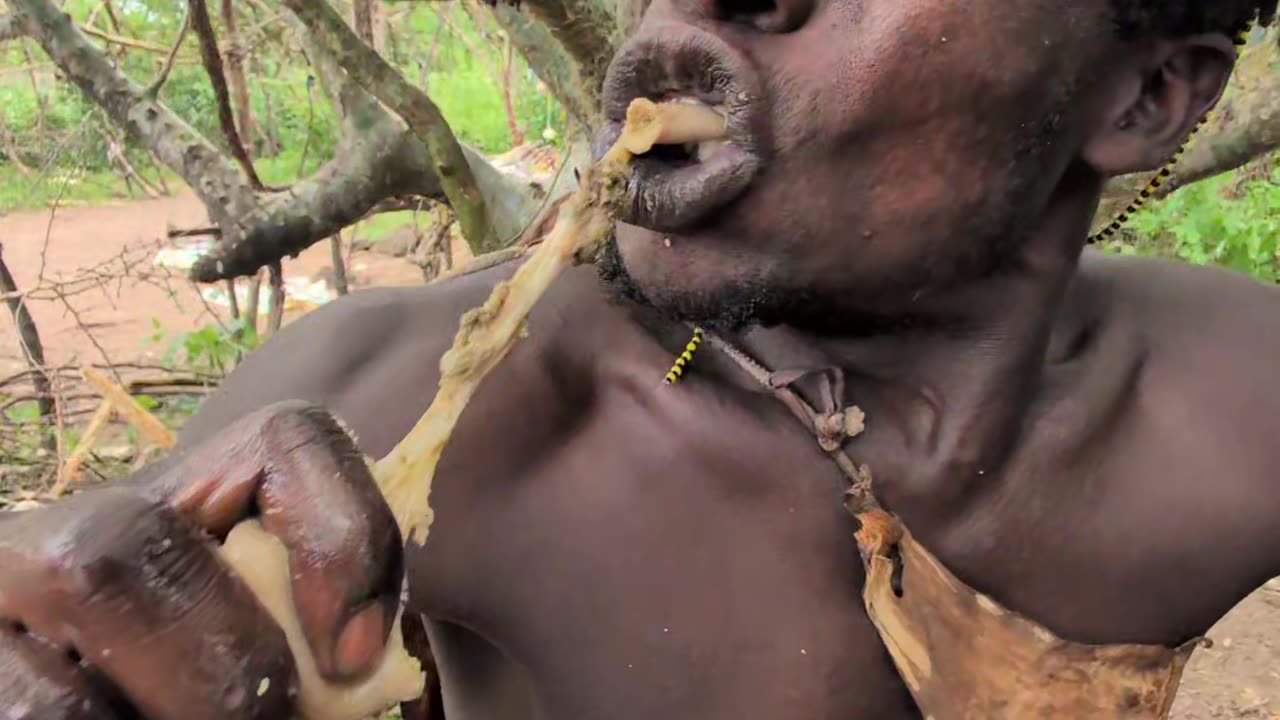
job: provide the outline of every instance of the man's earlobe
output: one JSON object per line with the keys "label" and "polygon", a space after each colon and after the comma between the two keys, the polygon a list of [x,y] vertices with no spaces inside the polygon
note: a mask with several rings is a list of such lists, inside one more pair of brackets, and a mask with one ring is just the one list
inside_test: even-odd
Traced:
{"label": "man's earlobe", "polygon": [[1237,50],[1227,35],[1213,34],[1175,39],[1151,39],[1139,42],[1126,64],[1113,79],[1114,92],[1104,108],[1104,119],[1085,141],[1082,158],[1102,176],[1109,177],[1135,172],[1157,170],[1175,154],[1201,120],[1220,99],[1236,62]]}

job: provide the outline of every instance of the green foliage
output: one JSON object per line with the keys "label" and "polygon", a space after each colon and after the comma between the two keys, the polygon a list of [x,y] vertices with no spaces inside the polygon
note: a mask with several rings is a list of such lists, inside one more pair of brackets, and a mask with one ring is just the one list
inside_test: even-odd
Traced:
{"label": "green foliage", "polygon": [[242,356],[259,347],[261,340],[255,330],[238,319],[225,325],[208,324],[196,330],[171,338],[154,318],[153,331],[148,340],[151,345],[168,345],[162,360],[166,365],[186,367],[222,376],[233,369]]}
{"label": "green foliage", "polygon": [[[57,81],[43,52],[28,39],[0,45],[0,68],[36,68],[41,91],[38,96],[27,71],[0,73],[0,123],[13,137],[22,162],[37,171],[30,178],[19,174],[0,148],[0,211],[48,206],[55,198],[67,206],[129,197],[108,159],[105,116],[73,84]],[[496,26],[481,7],[468,12],[455,3],[417,3],[392,30],[387,59],[414,83],[424,83],[461,140],[491,154],[504,151],[512,145],[500,74],[504,64],[503,41]],[[252,110],[259,132],[253,134],[251,152],[264,183],[283,186],[315,171],[332,157],[341,123],[320,86],[308,83],[312,71],[303,55],[281,40],[287,25],[247,4],[241,7],[242,28],[263,27],[249,59]],[[225,149],[211,84],[197,56],[193,39],[189,38],[179,61],[164,86],[159,99],[217,147]],[[539,142],[547,127],[556,138],[565,135],[565,115],[554,100],[544,91],[518,52],[514,54],[508,82],[517,124],[529,142]],[[121,34],[161,46],[170,46],[183,19],[183,4],[162,0],[132,0],[115,6]],[[123,70],[139,85],[149,85],[157,70],[159,56],[148,51],[111,49]],[[158,169],[146,150],[130,139],[126,148],[130,162],[151,181],[162,173],[174,188],[182,185],[172,173]],[[82,22],[101,4],[96,0],[70,0],[65,10]],[[104,13],[98,12],[94,26],[112,32]]]}
{"label": "green foliage", "polygon": [[1280,170],[1267,179],[1240,181],[1236,173],[1230,173],[1183,189],[1166,199],[1135,215],[1130,224],[1139,239],[1135,242],[1123,243],[1111,248],[1127,254],[1140,253],[1171,255],[1195,264],[1217,264],[1266,282],[1280,282]]}
{"label": "green foliage", "polygon": [[[16,424],[36,422],[40,416],[38,403],[34,400],[28,400],[15,403],[7,408],[4,413],[4,417],[7,422]],[[9,402],[10,398],[0,393],[0,405]]]}

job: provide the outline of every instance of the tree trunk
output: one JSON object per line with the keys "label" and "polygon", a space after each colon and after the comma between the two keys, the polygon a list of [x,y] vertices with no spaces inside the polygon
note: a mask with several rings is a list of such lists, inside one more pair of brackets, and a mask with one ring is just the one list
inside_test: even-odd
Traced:
{"label": "tree trunk", "polygon": [[283,279],[282,264],[280,260],[268,265],[268,272],[270,288],[270,300],[271,304],[267,336],[271,336],[278,332],[282,325],[286,299]]}
{"label": "tree trunk", "polygon": [[342,247],[342,238],[340,233],[333,235],[330,242],[331,248],[331,258],[333,267],[335,292],[339,296],[347,295],[349,291],[345,260]]}
{"label": "tree trunk", "polygon": [[243,315],[245,327],[255,336],[258,332],[258,321],[261,287],[262,273],[260,269],[250,277],[247,286],[247,295]]}

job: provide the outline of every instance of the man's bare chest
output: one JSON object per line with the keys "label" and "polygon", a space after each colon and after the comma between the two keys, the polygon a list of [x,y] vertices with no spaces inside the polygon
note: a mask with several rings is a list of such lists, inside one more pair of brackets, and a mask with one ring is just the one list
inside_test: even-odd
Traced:
{"label": "man's bare chest", "polygon": [[[502,663],[528,674],[536,701],[550,717],[619,716],[617,708],[635,708],[636,717],[769,717],[916,718],[915,710],[862,606],[863,573],[853,535],[856,525],[841,503],[845,479],[792,417],[722,402],[647,401],[633,392],[622,400],[607,399],[532,462],[516,469],[497,455],[463,450],[445,462],[432,497],[438,516],[426,554],[411,560],[411,576],[424,608],[434,620],[467,627],[476,641],[501,650]],[[1065,533],[1035,521],[1038,512],[1065,527],[1083,522],[1079,507],[1058,506],[1012,494],[959,515],[955,525],[912,528],[949,565],[983,591],[1059,619],[1081,609],[1106,613],[1109,599],[1130,592],[1128,584],[1091,565],[1090,533]],[[483,696],[488,680],[455,673],[455,693]],[[1131,609],[1091,623],[1109,633]]]}
{"label": "man's bare chest", "polygon": [[[620,413],[600,413],[516,481],[503,480],[504,492],[477,495],[442,475],[432,495],[437,517],[426,552],[410,568],[414,584],[424,588],[422,603],[433,620],[469,628],[467,642],[447,633],[438,641],[473,646],[479,642],[500,649],[504,660],[489,670],[497,676],[521,667],[546,717],[819,718],[913,720],[917,715],[862,607],[862,573],[853,534],[857,526],[842,506],[842,479],[838,471],[788,426],[745,424],[714,430],[710,425],[678,432],[667,422],[619,422]],[[457,671],[452,693],[475,696],[462,705],[483,707],[483,688],[495,680]]]}

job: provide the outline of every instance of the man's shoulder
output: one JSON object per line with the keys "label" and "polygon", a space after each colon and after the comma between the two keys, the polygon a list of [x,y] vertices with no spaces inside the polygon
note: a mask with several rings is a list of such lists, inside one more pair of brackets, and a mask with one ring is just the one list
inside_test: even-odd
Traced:
{"label": "man's shoulder", "polygon": [[1263,436],[1280,434],[1280,392],[1274,389],[1275,368],[1280,367],[1280,288],[1228,270],[1161,259],[1094,256],[1085,260],[1074,293],[1081,303],[1093,304],[1097,313],[1131,339],[1140,354],[1135,397],[1147,419],[1160,425],[1183,421],[1194,425],[1203,443],[1218,439],[1234,447],[1245,436],[1258,436],[1257,448],[1272,457],[1274,442],[1261,442]]}
{"label": "man's shoulder", "polygon": [[1086,253],[1074,291],[1079,299],[1090,304],[1106,303],[1104,311],[1130,323],[1141,332],[1151,353],[1160,354],[1193,352],[1203,360],[1223,363],[1280,360],[1280,287],[1219,267],[1198,265],[1166,259]]}

